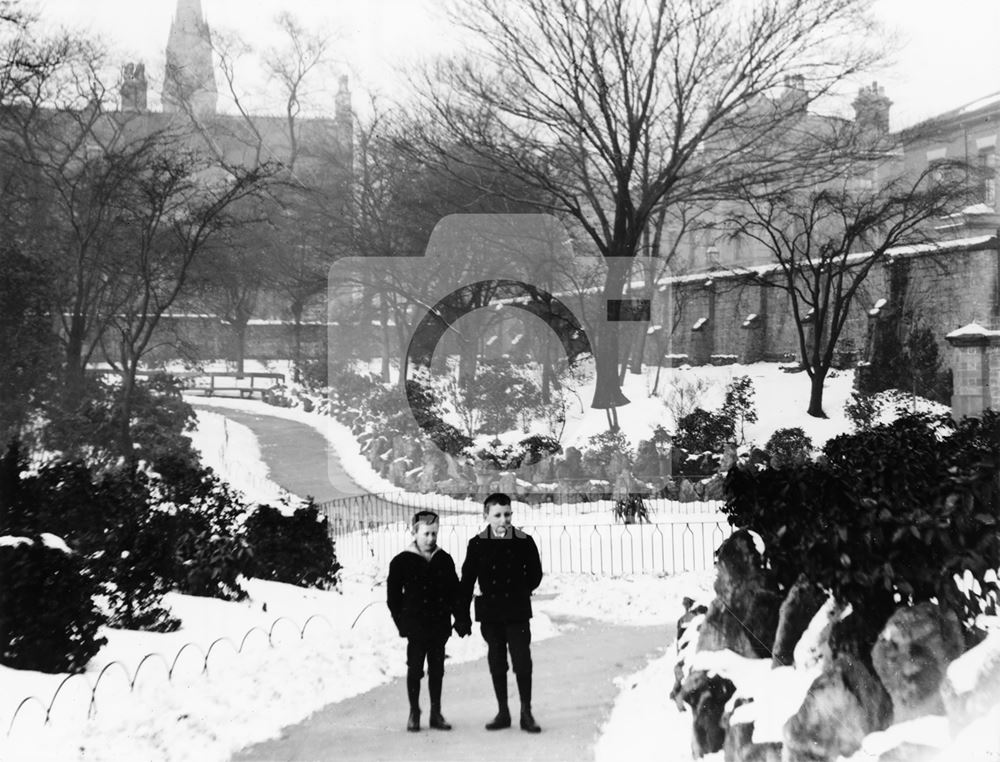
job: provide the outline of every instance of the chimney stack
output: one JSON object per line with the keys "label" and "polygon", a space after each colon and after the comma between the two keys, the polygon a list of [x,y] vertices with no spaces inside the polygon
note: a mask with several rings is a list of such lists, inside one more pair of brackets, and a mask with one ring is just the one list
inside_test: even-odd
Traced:
{"label": "chimney stack", "polygon": [[147,111],[147,93],[148,87],[144,71],[144,63],[126,63],[122,69],[122,81],[119,89],[121,101],[120,109],[122,112],[141,113]]}
{"label": "chimney stack", "polygon": [[861,129],[874,131],[882,135],[889,131],[889,109],[892,103],[877,82],[873,82],[871,86],[860,88],[857,96],[853,103],[855,111],[855,122]]}

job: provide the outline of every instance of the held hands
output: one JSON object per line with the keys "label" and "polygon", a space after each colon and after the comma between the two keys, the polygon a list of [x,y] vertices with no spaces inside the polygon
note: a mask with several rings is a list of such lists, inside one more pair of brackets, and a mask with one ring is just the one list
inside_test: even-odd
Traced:
{"label": "held hands", "polygon": [[466,620],[464,621],[456,621],[453,627],[454,631],[461,637],[467,637],[472,633],[471,621]]}

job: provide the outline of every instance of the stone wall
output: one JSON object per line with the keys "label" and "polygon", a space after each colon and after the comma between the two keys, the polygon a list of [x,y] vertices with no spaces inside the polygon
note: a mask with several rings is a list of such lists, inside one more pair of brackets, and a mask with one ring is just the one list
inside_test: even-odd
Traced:
{"label": "stone wall", "polygon": [[[953,248],[934,253],[901,253],[874,267],[857,294],[840,341],[843,350],[852,350],[862,360],[869,342],[870,311],[880,300],[913,313],[939,337],[940,349],[947,362],[949,347],[943,336],[974,320],[987,327],[1000,326],[1000,250],[996,236],[971,243],[956,243]],[[733,355],[742,359],[781,359],[800,356],[798,337],[787,293],[760,285],[744,275],[717,273],[710,277],[680,277],[670,284],[674,290],[672,310],[663,299],[653,301],[653,323],[671,325],[669,311],[678,316],[669,351],[673,354],[688,354],[694,358],[704,354],[703,347],[710,347],[712,355]],[[647,349],[647,361],[654,361],[653,347]]]}
{"label": "stone wall", "polygon": [[[654,364],[660,354],[688,355],[693,364],[708,363],[722,355],[742,362],[788,360],[799,357],[799,340],[787,295],[780,290],[763,286],[744,275],[720,271],[710,275],[678,276],[668,283],[669,292],[657,291],[652,298],[652,323],[671,335],[667,341],[646,341],[645,362]],[[882,299],[892,308],[914,312],[939,338],[945,365],[950,365],[950,347],[943,336],[974,321],[987,328],[1000,328],[1000,245],[996,236],[958,242],[934,254],[901,252],[872,270],[856,297],[839,348],[854,351],[855,359],[864,359],[869,343],[869,311]],[[202,360],[236,357],[232,329],[215,318],[188,317],[165,320],[160,338],[165,340],[159,359],[177,355],[178,337]],[[293,336],[290,322],[269,321],[251,324],[248,328],[246,358],[261,360],[286,359],[292,355]],[[347,329],[333,332],[338,340],[332,355],[380,357],[380,330],[374,325],[369,330]],[[307,357],[321,357],[328,337],[325,325],[313,322],[302,326],[303,355]],[[603,313],[600,294],[595,294],[587,310],[591,315]],[[502,339],[489,347],[494,354],[510,350]]]}

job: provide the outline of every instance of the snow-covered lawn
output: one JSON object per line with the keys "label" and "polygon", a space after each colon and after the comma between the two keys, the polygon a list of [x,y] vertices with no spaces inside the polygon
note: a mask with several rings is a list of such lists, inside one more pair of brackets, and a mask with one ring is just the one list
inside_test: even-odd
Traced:
{"label": "snow-covered lawn", "polygon": [[[82,675],[70,677],[0,668],[0,734],[5,734],[17,707],[26,698],[8,736],[0,735],[0,760],[226,760],[235,749],[277,735],[281,727],[300,720],[322,706],[365,691],[405,672],[403,650],[384,603],[384,569],[370,568],[345,577],[337,591],[318,591],[258,580],[246,580],[250,599],[239,604],[170,593],[164,601],[184,623],[179,631],[167,634],[104,629],[108,641]],[[598,577],[587,575],[546,575],[533,624],[533,639],[544,639],[558,634],[550,615],[577,615],[626,624],[665,624],[679,617],[683,595],[708,595],[711,573],[670,576]],[[268,479],[255,439],[249,429],[204,412],[195,439],[206,459],[255,500],[274,500],[282,491]],[[677,715],[673,731],[658,720],[647,727],[647,758],[661,758],[664,746],[687,748],[676,733],[685,733],[690,717]],[[481,638],[451,639],[448,657],[458,663],[486,655]],[[664,684],[648,685],[652,713],[663,703]],[[637,719],[635,713],[615,713],[609,729],[627,727]],[[273,413],[319,419],[295,410],[268,408]],[[88,714],[93,686],[98,684],[91,719]],[[51,701],[51,722],[42,724]]]}
{"label": "snow-covered lawn", "polygon": [[[182,629],[170,635],[105,629],[109,641],[81,676],[70,678],[51,707],[52,721],[44,727],[41,719],[64,676],[0,669],[0,759],[79,760],[225,760],[235,749],[276,735],[282,726],[300,720],[324,704],[356,694],[404,673],[403,651],[384,604],[383,569],[374,566],[346,575],[337,591],[319,591],[248,579],[249,600],[237,604],[171,593],[165,602],[184,622]],[[712,572],[671,576],[600,577],[588,575],[546,575],[539,593],[555,594],[537,601],[533,637],[540,639],[558,634],[550,616],[570,613],[625,624],[665,624],[679,617],[681,596],[710,599]],[[620,759],[683,762],[690,760],[690,714],[680,714],[668,696],[673,680],[674,647],[670,645],[637,674],[616,676],[622,690],[594,753],[601,762]],[[851,392],[852,373],[839,373],[828,379],[825,408],[830,418],[821,421],[804,415],[809,386],[803,374],[782,373],[775,365],[759,364],[671,371],[710,378],[711,386],[701,405],[717,408],[729,379],[743,374],[753,378],[760,421],[747,427],[747,440],[762,445],[776,428],[801,426],[817,445],[850,428],[842,409]],[[209,463],[253,500],[274,502],[282,491],[269,480],[251,431],[219,416],[202,413],[195,441]],[[314,425],[334,443],[342,465],[364,492],[397,492],[397,488],[373,473],[345,426],[299,409],[274,408],[257,401],[197,398],[202,403],[261,411]],[[652,376],[628,376],[624,391],[635,403],[621,410],[619,419],[633,446],[658,423],[671,426],[662,398],[648,396]],[[567,424],[568,444],[581,443],[607,426],[602,412],[585,410]],[[480,639],[451,639],[448,656],[458,662],[485,655]],[[38,698],[23,705],[9,737],[3,736],[20,701],[30,695]],[[91,719],[87,719],[91,688],[102,673]],[[669,389],[669,381],[661,377],[661,389]]]}

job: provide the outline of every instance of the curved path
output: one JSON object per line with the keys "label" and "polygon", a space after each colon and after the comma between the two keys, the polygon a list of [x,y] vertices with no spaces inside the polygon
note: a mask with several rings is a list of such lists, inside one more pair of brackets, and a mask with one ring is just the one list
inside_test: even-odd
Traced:
{"label": "curved path", "polygon": [[348,496],[364,494],[365,490],[353,483],[341,466],[336,453],[319,431],[302,423],[246,410],[215,405],[199,405],[194,399],[188,399],[194,408],[221,414],[251,429],[257,438],[262,458],[269,468],[269,478],[291,493],[303,497],[312,496],[317,503]]}
{"label": "curved path", "polygon": [[[533,643],[534,681],[533,714],[544,731],[538,735],[525,734],[517,725],[518,703],[513,673],[507,675],[514,723],[511,729],[489,732],[482,726],[495,715],[496,707],[485,659],[446,667],[441,710],[454,729],[447,733],[426,728],[428,709],[426,678],[422,681],[422,730],[418,733],[406,732],[407,703],[404,677],[354,697],[325,707],[301,723],[285,728],[280,738],[246,748],[234,756],[232,760],[303,761],[307,760],[420,761],[556,761],[577,762],[594,758],[594,743],[620,689],[614,678],[636,672],[674,640],[673,627],[631,627],[574,619],[565,634]],[[476,627],[471,637],[480,637]],[[401,640],[400,659],[405,651]]]}
{"label": "curved path", "polygon": [[[301,723],[286,728],[279,738],[246,748],[235,755],[233,760],[368,760],[447,761],[535,760],[575,762],[593,758],[594,744],[620,690],[614,678],[636,672],[675,640],[672,626],[643,627],[615,625],[584,619],[562,620],[564,633],[532,644],[534,667],[534,715],[544,731],[539,735],[524,734],[517,726],[518,705],[513,674],[508,675],[514,726],[508,730],[489,732],[482,727],[497,711],[485,659],[446,667],[442,711],[455,728],[450,733],[426,729],[428,709],[426,678],[422,685],[423,731],[417,734],[405,732],[407,710],[405,678],[399,678],[362,694],[324,707]],[[318,502],[363,492],[346,476],[322,435],[303,423],[233,408],[202,406],[249,427],[258,438],[261,454],[270,471],[270,478],[295,495],[312,495]],[[405,659],[405,647],[400,640],[399,659]],[[476,627],[471,637],[480,637]]]}

